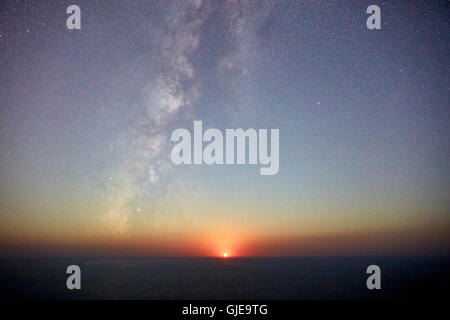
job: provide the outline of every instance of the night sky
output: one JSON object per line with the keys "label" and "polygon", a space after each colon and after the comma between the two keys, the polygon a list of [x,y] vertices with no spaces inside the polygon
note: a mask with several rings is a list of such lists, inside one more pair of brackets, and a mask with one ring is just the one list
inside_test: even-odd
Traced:
{"label": "night sky", "polygon": [[[450,7],[447,1],[130,1],[120,0],[78,1],[4,1],[0,5],[0,255],[90,254],[95,255],[174,255],[215,256],[227,251],[231,255],[448,254],[450,248],[449,105]],[[194,120],[203,120],[203,128],[276,128],[280,130],[280,170],[276,176],[261,176],[257,165],[176,166],[170,160],[170,133],[177,128],[192,130]],[[66,29],[66,8],[73,3],[81,7],[81,30]],[[381,9],[381,30],[370,30],[366,28],[367,6],[377,4]]]}

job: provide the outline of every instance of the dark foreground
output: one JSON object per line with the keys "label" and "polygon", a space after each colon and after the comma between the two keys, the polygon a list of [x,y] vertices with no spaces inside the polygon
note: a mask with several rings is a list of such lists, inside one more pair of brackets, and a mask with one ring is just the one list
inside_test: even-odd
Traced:
{"label": "dark foreground", "polygon": [[[240,258],[218,259],[181,258],[125,259],[0,259],[0,271],[1,295],[3,299],[175,299],[202,299],[206,300],[217,299],[235,300],[246,299],[305,299],[310,300],[333,299],[370,299],[394,300],[415,299],[442,300],[448,289],[450,258],[338,258]],[[66,267],[72,264],[80,265],[82,274],[81,281],[82,289],[69,291],[66,287]],[[367,290],[366,285],[366,267],[372,264],[380,265],[381,271],[381,290]]]}

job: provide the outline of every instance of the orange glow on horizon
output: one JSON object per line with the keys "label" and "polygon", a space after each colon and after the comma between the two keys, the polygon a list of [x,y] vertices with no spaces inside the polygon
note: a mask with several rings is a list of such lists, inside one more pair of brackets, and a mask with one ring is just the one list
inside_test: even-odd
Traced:
{"label": "orange glow on horizon", "polygon": [[250,231],[234,232],[220,224],[221,228],[208,230],[207,232],[154,233],[150,236],[139,233],[116,235],[98,233],[94,234],[89,231],[68,234],[67,230],[61,227],[57,230],[19,230],[0,225],[0,256],[62,256],[113,257],[207,257],[223,259],[233,259],[243,257],[285,256],[294,256],[367,255],[382,255],[409,254],[437,255],[449,248],[448,235],[448,230],[444,225],[406,229],[396,229],[388,231],[380,230],[367,230],[356,232],[295,235],[258,234]]}

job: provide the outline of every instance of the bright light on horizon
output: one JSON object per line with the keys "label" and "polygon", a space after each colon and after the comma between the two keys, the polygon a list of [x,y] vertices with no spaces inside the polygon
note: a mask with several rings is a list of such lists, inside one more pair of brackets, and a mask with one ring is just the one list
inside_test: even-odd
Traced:
{"label": "bright light on horizon", "polygon": [[223,257],[226,258],[228,257],[228,253],[226,251],[224,254],[223,252]]}

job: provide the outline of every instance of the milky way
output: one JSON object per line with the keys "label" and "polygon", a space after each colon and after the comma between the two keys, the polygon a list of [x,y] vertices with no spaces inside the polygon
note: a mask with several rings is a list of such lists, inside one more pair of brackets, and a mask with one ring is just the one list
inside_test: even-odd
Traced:
{"label": "milky way", "polygon": [[[5,236],[9,240],[21,237],[81,239],[87,236],[176,235],[198,239],[210,233],[223,235],[223,241],[239,240],[239,236],[258,239],[341,233],[361,234],[366,230],[393,230],[428,235],[448,224],[449,192],[449,134],[448,77],[450,49],[447,2],[381,2],[381,30],[368,30],[366,24],[368,3],[357,1],[118,1],[80,1],[73,2],[81,8],[81,30],[68,30],[65,25],[67,4],[56,1],[3,1],[0,5],[0,131],[0,214]],[[190,128],[195,120],[202,121],[204,128],[278,128],[280,133],[280,169],[276,176],[262,177],[255,166],[175,166],[170,159],[170,135],[176,128]]]}

